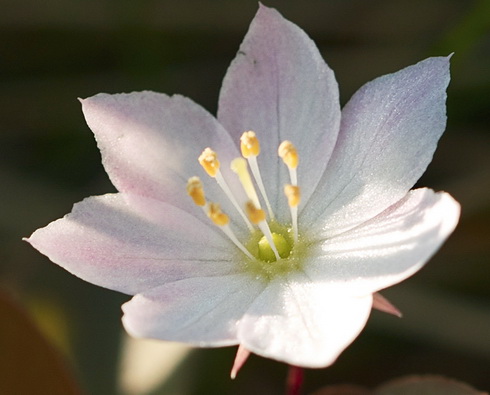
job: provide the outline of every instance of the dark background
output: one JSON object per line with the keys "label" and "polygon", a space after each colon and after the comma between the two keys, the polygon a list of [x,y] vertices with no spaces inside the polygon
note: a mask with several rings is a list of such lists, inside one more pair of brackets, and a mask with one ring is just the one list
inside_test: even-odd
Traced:
{"label": "dark background", "polygon": [[[38,228],[69,212],[73,203],[89,196],[114,191],[102,167],[99,154],[76,99],[100,92],[112,93],[145,89],[187,95],[214,113],[221,81],[257,9],[256,0],[120,0],[62,0],[34,1],[2,0],[0,16],[0,316],[0,393],[59,394],[77,393],[76,386],[88,394],[144,393],[120,389],[123,333],[120,306],[128,297],[90,285],[71,276],[20,240]],[[385,73],[392,72],[430,56],[452,54],[452,80],[448,92],[448,125],[430,168],[418,184],[449,192],[462,203],[463,213],[459,227],[438,254],[418,275],[383,293],[405,313],[403,320],[374,312],[365,330],[331,368],[306,371],[306,392],[312,391],[324,385],[347,382],[371,387],[396,376],[414,373],[441,374],[463,380],[481,389],[490,389],[490,237],[490,1],[454,0],[318,0],[286,1],[265,1],[304,29],[315,41],[339,80],[343,104],[360,85]],[[235,349],[197,350],[182,362],[156,394],[219,394],[282,393],[287,369],[280,363],[252,356],[234,382],[228,378]],[[156,368],[165,365],[145,353],[142,360]],[[128,370],[137,370],[139,358],[130,358],[136,366]]]}

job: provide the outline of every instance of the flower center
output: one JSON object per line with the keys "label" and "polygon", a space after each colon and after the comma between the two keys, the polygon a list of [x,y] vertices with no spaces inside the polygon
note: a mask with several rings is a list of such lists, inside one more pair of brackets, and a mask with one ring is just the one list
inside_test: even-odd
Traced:
{"label": "flower center", "polygon": [[[276,258],[272,248],[269,242],[265,236],[262,236],[258,243],[258,254],[260,259],[266,262],[271,262],[276,261]],[[280,258],[286,258],[290,256],[291,250],[291,246],[288,242],[285,237],[278,233],[272,232],[272,236],[273,242],[279,254]]]}
{"label": "flower center", "polygon": [[[272,262],[276,261],[276,257],[269,242],[265,236],[261,236],[263,237],[259,240],[259,258],[264,261],[268,262]],[[272,241],[273,241],[278,253],[281,258],[287,258],[291,252],[291,247],[284,237],[278,233],[272,233]]]}
{"label": "flower center", "polygon": [[[296,169],[298,165],[299,159],[296,149],[290,141],[283,141],[278,148],[278,154],[282,159],[289,170],[291,184],[285,185],[284,192],[290,209],[291,219],[291,226],[287,227],[277,223],[262,180],[257,159],[260,152],[260,146],[259,141],[254,132],[248,131],[241,136],[240,145],[242,156],[233,160],[230,167],[237,176],[243,189],[243,195],[247,198],[245,203],[239,204],[239,196],[234,195],[220,171],[220,164],[217,153],[210,148],[206,148],[199,158],[199,162],[208,175],[214,178],[243,220],[250,231],[250,239],[244,244],[238,239],[229,224],[229,217],[221,209],[219,204],[206,201],[203,185],[198,177],[192,177],[188,180],[187,191],[196,205],[201,207],[213,223],[220,228],[242,253],[246,256],[245,265],[252,273],[269,279],[280,273],[286,273],[300,267],[300,256],[304,250],[304,242],[299,241],[297,214],[297,209],[300,202],[300,189],[297,183],[297,176]],[[267,212],[262,209],[261,201],[265,204]],[[257,195],[256,185],[262,199]],[[252,173],[253,179],[249,171],[249,167]]]}
{"label": "flower center", "polygon": [[254,278],[269,281],[273,278],[282,275],[301,269],[303,264],[307,260],[308,248],[308,242],[306,238],[299,238],[298,241],[294,242],[291,228],[281,225],[275,221],[270,221],[270,226],[275,243],[281,259],[277,261],[266,238],[258,231],[254,232],[246,244],[246,248],[250,251],[255,258],[254,260],[247,260],[245,263],[245,268]]}

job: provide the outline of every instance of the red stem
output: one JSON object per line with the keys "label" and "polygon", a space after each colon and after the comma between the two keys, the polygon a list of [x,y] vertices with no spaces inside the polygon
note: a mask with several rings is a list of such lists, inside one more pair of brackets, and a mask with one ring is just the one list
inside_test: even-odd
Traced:
{"label": "red stem", "polygon": [[286,395],[300,395],[304,379],[304,372],[302,368],[295,366],[289,366],[288,377],[287,375]]}

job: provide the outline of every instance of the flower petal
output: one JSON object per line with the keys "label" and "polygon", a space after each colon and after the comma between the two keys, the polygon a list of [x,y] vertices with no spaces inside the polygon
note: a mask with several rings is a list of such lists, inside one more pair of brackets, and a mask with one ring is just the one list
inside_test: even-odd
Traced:
{"label": "flower petal", "polygon": [[[223,275],[237,270],[231,262],[239,252],[218,230],[205,224],[182,210],[160,202],[148,202],[147,210],[144,214],[136,211],[128,205],[122,194],[109,194],[101,196],[88,198],[74,206],[72,213],[35,232],[27,241],[53,261],[75,275],[94,284],[129,294],[134,294],[167,282],[190,277]],[[154,219],[150,220],[152,210]]]}
{"label": "flower petal", "polygon": [[[132,193],[164,201],[190,212],[194,212],[195,208],[190,198],[185,198],[185,188],[188,177],[199,175],[206,176],[197,159],[205,147],[211,147],[221,155],[220,159],[227,163],[239,154],[236,144],[211,114],[189,99],[178,95],[170,97],[166,95],[152,92],[133,92],[135,93],[113,95],[101,94],[82,100],[83,110],[87,123],[94,133],[102,155],[103,164],[113,183],[119,191]],[[223,196],[214,181],[206,184],[206,192],[212,197]],[[223,166],[224,172],[228,172],[228,166]]]}
{"label": "flower petal", "polygon": [[438,249],[455,228],[459,218],[460,206],[449,194],[441,192],[437,193],[429,189],[417,189],[410,192],[406,197],[371,220],[352,230],[326,240],[311,249],[312,256],[304,269],[308,276],[320,282],[335,286],[354,295],[363,295],[374,292],[400,282],[420,269]]}
{"label": "flower petal", "polygon": [[306,227],[316,222],[324,227],[320,231],[325,238],[349,229],[373,217],[402,198],[421,176],[430,162],[446,123],[445,104],[446,95],[445,91],[449,81],[449,58],[440,57],[427,59],[393,74],[385,75],[365,85],[355,94],[342,111],[341,131],[331,159],[314,196],[302,209],[302,222]]}
{"label": "flower petal", "polygon": [[261,144],[261,153],[258,160],[269,197],[281,221],[289,219],[281,216],[289,213],[282,191],[284,183],[290,183],[286,168],[277,155],[277,149],[282,140],[291,140],[296,147],[300,156],[300,165],[298,169],[298,176],[302,191],[302,199],[306,201],[315,188],[325,168],[335,143],[340,121],[340,109],[337,84],[332,70],[326,65],[313,41],[297,26],[283,18],[277,11],[260,5],[259,9],[241,46],[224,79],[219,101],[218,119],[237,140],[244,131],[251,130],[256,132]]}
{"label": "flower petal", "polygon": [[370,314],[372,303],[371,295],[363,297],[353,297],[335,293],[325,284],[314,282],[303,276],[297,274],[287,279],[275,279],[257,299],[241,321],[238,336],[239,341],[247,349],[259,355],[285,362],[291,365],[315,368],[324,367],[333,363],[338,356],[357,336],[364,326]]}
{"label": "flower petal", "polygon": [[238,344],[236,334],[238,322],[265,285],[259,281],[253,281],[249,275],[231,275],[218,277],[207,277],[187,279],[166,284],[134,297],[131,301],[123,305],[124,316],[123,323],[128,333],[134,336],[160,339],[170,341],[179,341],[197,345],[201,347],[214,347]]}

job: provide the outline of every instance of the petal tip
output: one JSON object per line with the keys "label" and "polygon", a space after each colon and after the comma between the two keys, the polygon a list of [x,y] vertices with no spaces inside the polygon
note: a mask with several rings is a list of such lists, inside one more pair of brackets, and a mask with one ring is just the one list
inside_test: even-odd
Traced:
{"label": "petal tip", "polygon": [[33,237],[37,231],[35,231],[31,236],[27,237],[23,237],[21,240],[24,242],[26,242],[33,247],[33,248],[38,249],[35,245],[34,243]]}
{"label": "petal tip", "polygon": [[230,377],[233,381],[235,379],[239,371],[247,360],[250,355],[250,351],[248,351],[241,343],[238,348],[236,356],[233,365],[232,369],[230,373]]}
{"label": "petal tip", "polygon": [[43,228],[39,228],[34,231],[31,235],[27,237],[23,237],[22,240],[30,244],[34,248],[39,250],[38,246],[36,244],[36,240],[38,237],[40,233],[45,227]]}
{"label": "petal tip", "polygon": [[455,199],[448,193],[443,191],[435,193],[440,196],[440,197],[443,202],[445,209],[444,208],[445,218],[444,224],[449,234],[455,229],[459,221],[461,214],[461,206],[459,202]]}
{"label": "petal tip", "polygon": [[401,319],[403,315],[400,310],[384,297],[380,294],[379,293],[375,293],[374,295],[373,293],[373,308],[378,310],[395,316]]}
{"label": "petal tip", "polygon": [[277,9],[263,5],[260,1],[258,10],[254,19],[263,17],[264,18],[279,18],[284,19],[281,14]]}

